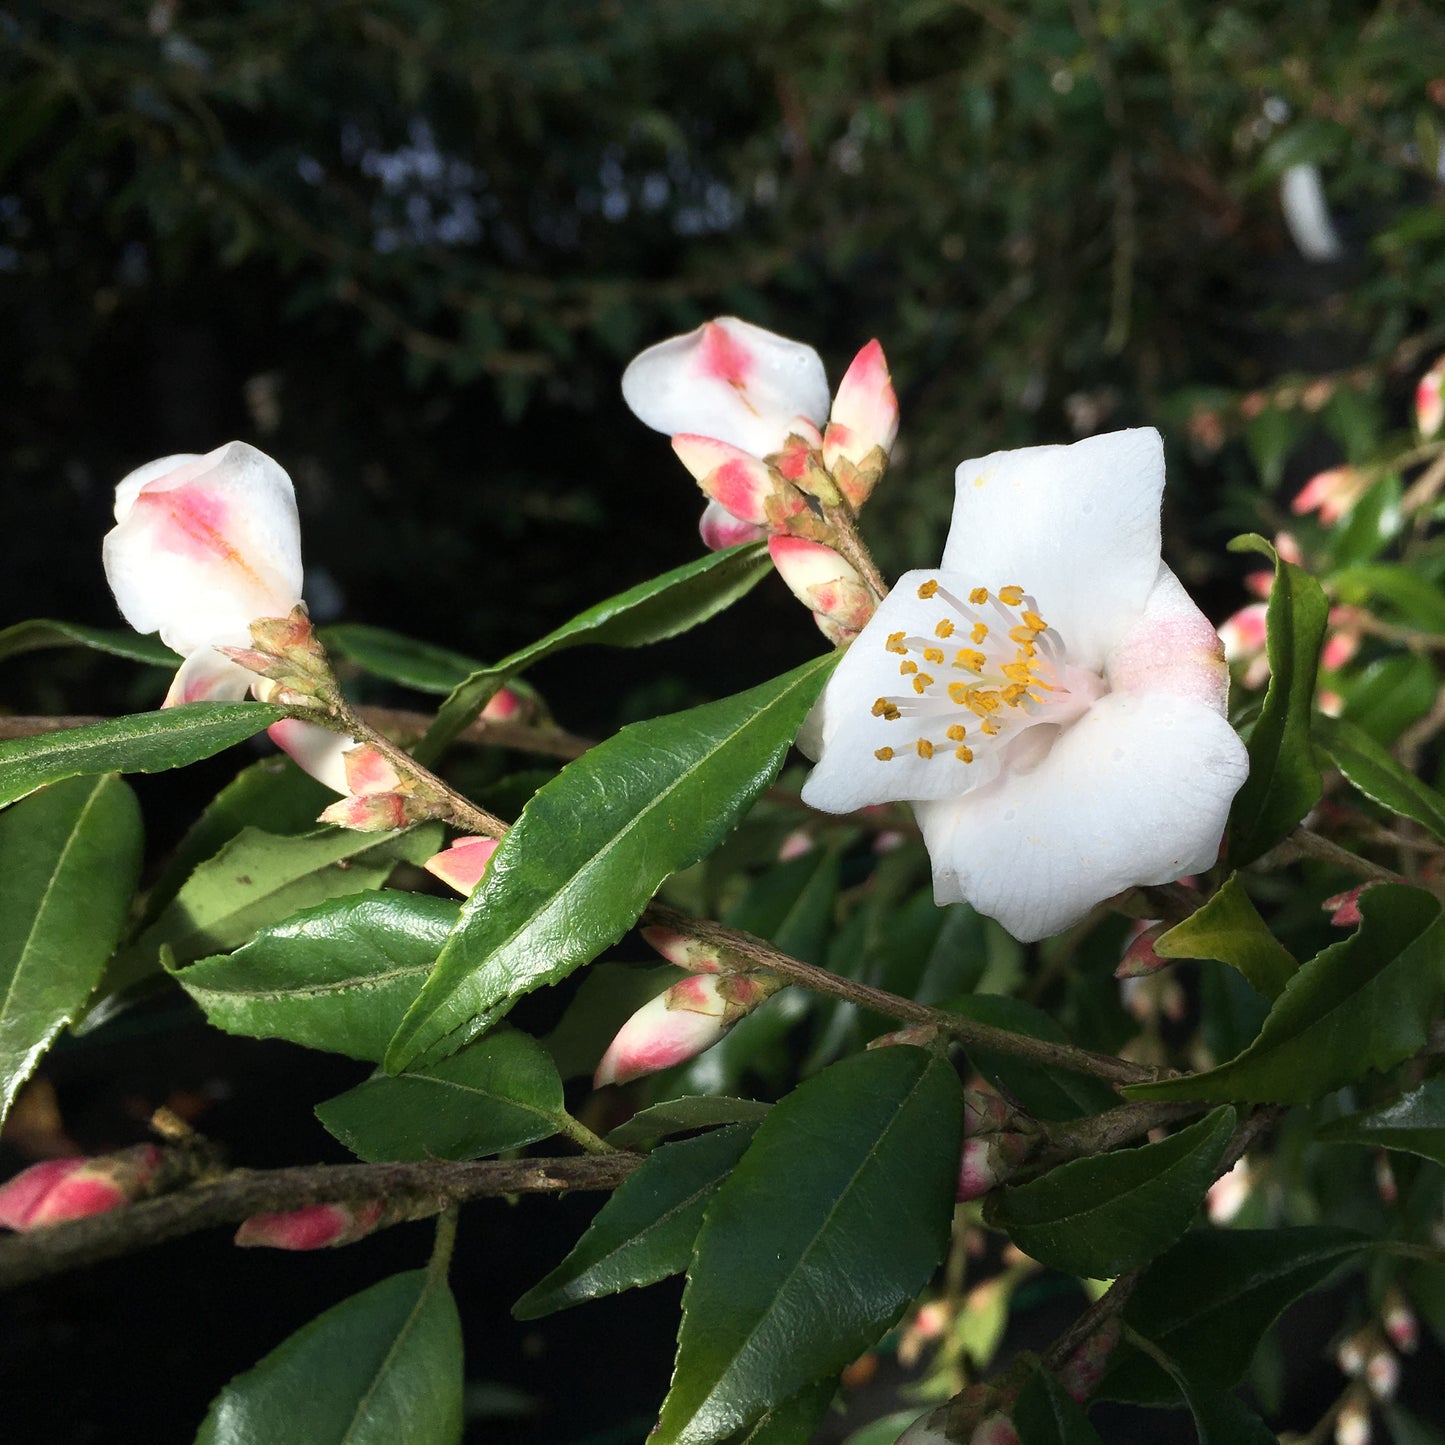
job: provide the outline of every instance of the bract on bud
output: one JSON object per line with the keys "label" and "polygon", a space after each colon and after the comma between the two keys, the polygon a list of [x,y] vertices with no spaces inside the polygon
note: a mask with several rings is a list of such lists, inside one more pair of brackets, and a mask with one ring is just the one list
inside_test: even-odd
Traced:
{"label": "bract on bud", "polygon": [[170,1180],[165,1151],[154,1145],[146,1144],[106,1155],[45,1160],[27,1168],[0,1187],[0,1226],[19,1231],[27,1231],[110,1211],[161,1190]]}
{"label": "bract on bud", "polygon": [[875,338],[859,351],[845,374],[835,395],[823,443],[824,463],[848,501],[856,508],[865,502],[886,468],[888,456],[896,439],[899,421],[898,403],[881,345]]}
{"label": "bract on bud", "polygon": [[999,1131],[1016,1122],[1015,1110],[996,1094],[979,1090],[968,1089],[963,1092],[964,1120],[963,1137],[968,1139]]}
{"label": "bract on bud", "polygon": [[1431,440],[1445,425],[1445,356],[1441,356],[1419,380],[1415,394],[1415,410],[1416,422],[1422,439]]}
{"label": "bract on bud", "polygon": [[866,1048],[870,1050],[877,1048],[899,1046],[930,1047],[940,1038],[940,1029],[934,1024],[919,1024],[879,1035],[868,1041]]}
{"label": "bract on bud", "polygon": [[965,1140],[961,1156],[956,1196],[957,1202],[967,1202],[980,1198],[1015,1173],[1032,1150],[1033,1141],[1023,1134],[1012,1132],[982,1134]]}
{"label": "bract on bud", "polygon": [[380,1225],[385,1207],[381,1200],[358,1204],[330,1203],[313,1205],[292,1211],[256,1214],[242,1222],[234,1237],[234,1244],[243,1247],[265,1247],[289,1250],[306,1250],[342,1246],[356,1241],[374,1232]]}
{"label": "bract on bud", "polygon": [[641,929],[643,939],[667,961],[691,973],[713,973],[739,971],[747,967],[746,961],[713,943],[704,941],[665,927],[653,925]]}
{"label": "bract on bud", "polygon": [[780,978],[756,971],[748,974],[702,974],[687,978],[644,1005],[624,1024],[599,1063],[594,1080],[596,1087],[630,1080],[690,1059],[714,1045],[733,1025],[782,986]]}
{"label": "bract on bud", "polygon": [[422,867],[464,896],[469,896],[478,885],[493,854],[498,846],[498,840],[473,836],[463,836],[454,840],[450,847],[425,861]]}

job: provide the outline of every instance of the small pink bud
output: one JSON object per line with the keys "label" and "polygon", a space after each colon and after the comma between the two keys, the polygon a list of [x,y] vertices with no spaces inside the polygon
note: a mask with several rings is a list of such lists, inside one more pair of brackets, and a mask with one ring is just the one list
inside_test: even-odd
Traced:
{"label": "small pink bud", "polygon": [[981,1197],[1013,1175],[1031,1151],[1032,1141],[1022,1134],[1005,1132],[981,1135],[965,1140],[961,1156],[956,1198],[958,1202],[967,1202]]}
{"label": "small pink bud", "polygon": [[1368,1408],[1361,1402],[1351,1399],[1346,1401],[1336,1418],[1335,1427],[1335,1445],[1370,1445],[1372,1433]]}
{"label": "small pink bud", "polygon": [[1155,950],[1155,942],[1173,926],[1166,922],[1141,922],[1136,928],[1115,971],[1115,978],[1122,979],[1148,976],[1168,966],[1173,960],[1159,956]]}
{"label": "small pink bud", "polygon": [[873,614],[875,603],[855,569],[832,549],[815,542],[792,536],[773,536],[769,542],[769,552],[782,579],[798,599],[820,616],[853,632],[860,630]]}
{"label": "small pink bud", "polygon": [[1273,543],[1276,552],[1280,559],[1289,564],[1297,566],[1304,566],[1303,550],[1294,534],[1283,530],[1276,533]]}
{"label": "small pink bud", "polygon": [[1345,1338],[1336,1349],[1335,1358],[1337,1366],[1342,1373],[1351,1378],[1358,1376],[1363,1370],[1366,1362],[1366,1348],[1369,1342],[1369,1331],[1361,1330]]}
{"label": "small pink bud", "polygon": [[1365,1367],[1365,1378],[1371,1392],[1378,1400],[1387,1401],[1393,1398],[1398,1390],[1401,1371],[1399,1359],[1390,1349],[1382,1346],[1370,1355]]}
{"label": "small pink bud", "polygon": [[1330,527],[1343,515],[1354,507],[1371,485],[1368,475],[1352,467],[1344,466],[1327,470],[1316,475],[1298,493],[1291,504],[1292,510],[1300,515],[1313,511],[1318,512],[1320,523]]}
{"label": "small pink bud", "polygon": [[1230,1170],[1214,1181],[1206,1195],[1206,1208],[1209,1220],[1216,1225],[1224,1225],[1233,1220],[1250,1196],[1254,1184],[1252,1169],[1246,1157],[1241,1157]]}
{"label": "small pink bud", "polygon": [[497,840],[482,837],[464,836],[454,840],[450,847],[425,861],[423,867],[465,897],[470,895],[478,885],[493,854],[499,845]]}
{"label": "small pink bud", "polygon": [[340,1246],[354,1242],[374,1232],[380,1223],[385,1206],[382,1200],[353,1205],[339,1203],[319,1204],[292,1211],[256,1214],[243,1221],[235,1234],[234,1244],[244,1247],[267,1247],[288,1250],[307,1250]]}
{"label": "small pink bud", "polygon": [[691,973],[717,973],[731,970],[743,961],[725,961],[724,952],[714,945],[662,926],[649,926],[641,930],[643,939],[668,962]]}
{"label": "small pink bud", "polygon": [[1418,1347],[1419,1339],[1418,1321],[1414,1312],[1400,1291],[1393,1287],[1386,1294],[1382,1312],[1382,1321],[1386,1332],[1392,1342],[1402,1353],[1413,1354]]}
{"label": "small pink bud", "polygon": [[971,1139],[986,1134],[1000,1131],[1015,1120],[1014,1110],[998,1095],[986,1091],[968,1089],[963,1092],[964,1112],[964,1139]]}
{"label": "small pink bud", "polygon": [[1445,424],[1445,356],[1441,356],[1421,378],[1417,385],[1415,395],[1415,409],[1416,421],[1422,440],[1432,439]]}
{"label": "small pink bud", "polygon": [[403,828],[427,815],[426,809],[415,798],[392,792],[356,797],[346,797],[326,808],[319,816],[319,821],[358,831],[389,831]]}
{"label": "small pink bud", "polygon": [[1122,1335],[1123,1321],[1116,1315],[1086,1339],[1065,1362],[1057,1373],[1058,1380],[1072,1399],[1081,1403],[1089,1397],[1102,1378],[1112,1355]]}
{"label": "small pink bud", "polygon": [[1265,570],[1248,573],[1244,580],[1246,589],[1254,595],[1263,599],[1268,599],[1272,592],[1274,572]]}
{"label": "small pink bud", "polygon": [[1019,1445],[1019,1437],[1012,1423],[1004,1413],[995,1413],[984,1420],[976,1427],[969,1439],[969,1445]]}
{"label": "small pink bud", "polygon": [[483,720],[500,722],[511,721],[518,718],[523,711],[523,701],[513,689],[503,687],[488,700],[480,715]]}
{"label": "small pink bud", "polygon": [[931,1024],[919,1024],[879,1035],[868,1041],[866,1047],[870,1050],[883,1047],[900,1046],[929,1047],[939,1038],[939,1028]]}
{"label": "small pink bud", "polygon": [[802,857],[815,850],[817,845],[814,836],[806,829],[795,829],[786,836],[780,844],[777,857],[780,864]]}
{"label": "small pink bud", "polygon": [[769,520],[768,501],[783,483],[764,461],[724,442],[701,436],[681,434],[671,438],[674,450],[707,496],[740,522],[761,526]]}
{"label": "small pink bud", "polygon": [[1367,883],[1355,887],[1326,899],[1321,905],[1322,909],[1331,913],[1330,924],[1340,927],[1354,927],[1360,924],[1361,916],[1358,905],[1361,894],[1371,885]]}
{"label": "small pink bud", "polygon": [[898,402],[882,347],[876,339],[865,345],[851,363],[840,384],[832,405],[829,422],[824,434],[824,459],[829,470],[837,473],[839,460],[848,462],[853,469],[863,469],[876,448],[881,451],[884,464],[896,438],[899,424]]}
{"label": "small pink bud", "polygon": [[768,535],[766,528],[741,522],[717,502],[710,500],[700,520],[699,531],[705,546],[711,551],[720,551],[740,544],[762,540]]}
{"label": "small pink bud", "polygon": [[1398,1201],[1399,1191],[1389,1154],[1382,1149],[1376,1156],[1375,1167],[1375,1179],[1377,1192],[1382,1202],[1387,1205],[1393,1205]]}
{"label": "small pink bud", "polygon": [[0,1187],[0,1225],[20,1232],[107,1212],[155,1192],[162,1182],[164,1154],[156,1145],[145,1144],[106,1155],[45,1160],[27,1168]]}

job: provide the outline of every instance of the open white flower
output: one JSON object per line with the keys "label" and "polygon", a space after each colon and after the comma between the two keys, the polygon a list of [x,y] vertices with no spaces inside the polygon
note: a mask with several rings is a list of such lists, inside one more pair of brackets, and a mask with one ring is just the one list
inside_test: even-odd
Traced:
{"label": "open white flower", "polygon": [[1133,885],[1165,883],[1213,864],[1231,800],[1247,774],[1246,750],[1224,717],[1228,679],[1218,635],[1161,559],[1159,513],[1165,473],[1159,433],[1139,428],[1074,443],[998,453],[960,465],[952,524],[939,569],[906,573],[838,665],[811,722],[823,751],[802,792],[808,804],[835,813],[889,800],[912,802],[931,856],[937,902],[968,901],[1026,942],[1059,932],[1103,900]]}

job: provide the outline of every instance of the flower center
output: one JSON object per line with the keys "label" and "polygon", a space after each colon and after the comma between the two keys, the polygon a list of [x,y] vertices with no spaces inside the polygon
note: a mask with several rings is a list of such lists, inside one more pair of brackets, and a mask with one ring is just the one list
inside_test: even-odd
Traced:
{"label": "flower center", "polygon": [[[873,716],[901,725],[899,746],[879,747],[874,755],[883,762],[910,751],[923,759],[949,755],[966,764],[1017,741],[1027,729],[1039,724],[1065,725],[1077,719],[1107,689],[1098,674],[1070,662],[1064,641],[1039,613],[1034,598],[1014,584],[994,590],[976,586],[963,599],[944,589],[935,577],[917,588],[920,600],[938,600],[941,614],[930,637],[910,636],[900,631],[887,636],[885,650],[900,657],[898,668],[904,690],[901,695],[879,697],[872,706]],[[1049,749],[1013,749],[1019,767],[1032,766]]]}

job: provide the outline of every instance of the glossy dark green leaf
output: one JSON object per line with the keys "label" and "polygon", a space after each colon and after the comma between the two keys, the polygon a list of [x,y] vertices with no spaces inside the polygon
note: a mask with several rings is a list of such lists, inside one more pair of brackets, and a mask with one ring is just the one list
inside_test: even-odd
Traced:
{"label": "glossy dark green leaf", "polygon": [[1419,654],[1395,652],[1367,664],[1360,673],[1337,680],[1344,699],[1344,718],[1382,744],[1392,744],[1409,725],[1427,714],[1436,700],[1438,684],[1434,663],[1430,658]]}
{"label": "glossy dark green leaf", "polygon": [[1422,890],[1381,883],[1360,895],[1361,926],[1348,938],[1329,947],[1302,966],[1275,1003],[1254,1043],[1235,1059],[1206,1072],[1155,1083],[1126,1086],[1124,1093],[1141,1098],[1296,1103],[1312,1100],[1373,1070],[1385,1071],[1421,1047],[1445,997],[1445,932],[1439,900]]}
{"label": "glossy dark green leaf", "polygon": [[424,762],[434,759],[478,714],[495,692],[514,676],[547,656],[582,643],[636,648],[674,636],[704,622],[747,593],[772,566],[765,547],[752,543],[707,555],[591,606],[545,637],[489,667],[474,672],[451,691],[415,755]]}
{"label": "glossy dark green leaf", "polygon": [[1318,1131],[1319,1139],[1409,1152],[1445,1164],[1445,1079],[1437,1077],[1426,1081],[1417,1088],[1384,1106],[1335,1120]]}
{"label": "glossy dark green leaf", "polygon": [[461,1440],[463,1372],[461,1328],[454,1301],[444,1279],[421,1270],[390,1277],[326,1311],[225,1387],[214,1400],[195,1445],[417,1445],[450,1445]]}
{"label": "glossy dark green leaf", "polygon": [[438,694],[449,693],[473,673],[483,669],[483,664],[465,655],[382,628],[363,624],[347,623],[327,627],[321,630],[322,641],[331,653],[351,661],[368,673],[422,692]]}
{"label": "glossy dark green leaf", "polygon": [[146,664],[171,669],[179,668],[182,659],[155,636],[138,634],[128,629],[102,629],[51,619],[32,619],[0,629],[0,660],[38,650],[78,646]]}
{"label": "glossy dark green leaf", "polygon": [[1236,873],[1191,916],[1175,926],[1156,940],[1155,950],[1162,958],[1215,959],[1237,969],[1260,995],[1271,1000],[1280,994],[1298,969],[1298,962],[1276,938],[1253,905]]}
{"label": "glossy dark green leaf", "polygon": [[[1098,1079],[971,1045],[967,1050],[970,1061],[992,1084],[1017,1101],[1029,1112],[1044,1120],[1059,1121],[1094,1115],[1118,1104],[1118,1097],[1110,1087]],[[1066,1033],[1051,1017],[1026,1002],[1003,995],[975,994],[944,1000],[935,1006],[979,1022],[1050,1042],[1069,1042]]]}
{"label": "glossy dark green leaf", "polygon": [[1103,1445],[1101,1438],[1093,1428],[1083,1408],[1070,1397],[1056,1378],[1046,1370],[1039,1368],[1032,1373],[1019,1395],[1011,1416],[1021,1445]]}
{"label": "glossy dark green leaf", "polygon": [[929,1412],[921,1412],[916,1408],[895,1412],[863,1427],[847,1436],[844,1445],[895,1445],[905,1430]]}
{"label": "glossy dark green leaf", "polygon": [[1299,568],[1276,557],[1275,576],[1268,609],[1268,653],[1271,677],[1262,710],[1248,740],[1249,774],[1235,798],[1230,814],[1228,858],[1238,868],[1260,856],[1292,829],[1319,798],[1322,783],[1309,741],[1318,660],[1329,608],[1319,583]]}
{"label": "glossy dark green leaf", "polygon": [[263,1038],[277,1038],[378,1063],[397,1025],[420,990],[456,918],[460,906],[453,901],[399,891],[381,890],[329,901],[260,931],[255,938],[232,954],[206,958],[174,976],[215,1025],[231,1033]]}
{"label": "glossy dark green leaf", "polygon": [[364,1161],[478,1158],[552,1136],[567,1124],[561,1081],[548,1054],[525,1033],[506,1030],[493,1033],[434,1065],[395,1076],[377,1076],[316,1107],[315,1113],[326,1129]]}
{"label": "glossy dark green leaf", "polygon": [[[1186,1363],[1191,1377],[1200,1386],[1228,1390],[1240,1381],[1265,1331],[1292,1301],[1321,1284],[1342,1262],[1373,1246],[1369,1237],[1344,1230],[1324,1228],[1283,1228],[1268,1230],[1201,1230],[1187,1235],[1148,1268],[1125,1308],[1125,1321],[1173,1359]],[[1177,1393],[1171,1379],[1152,1361],[1126,1344],[1120,1346],[1100,1392],[1104,1397],[1151,1403],[1173,1403]]]}
{"label": "glossy dark green leaf", "polygon": [[1343,719],[1316,719],[1316,742],[1349,783],[1374,802],[1390,811],[1421,824],[1439,839],[1445,842],[1445,798],[1404,767],[1366,732]]}
{"label": "glossy dark green leaf", "polygon": [[732,1438],[728,1445],[810,1445],[825,1418],[837,1389],[837,1375],[830,1375],[770,1409],[751,1426]]}
{"label": "glossy dark green leaf", "polygon": [[804,1083],[778,1103],[760,1127],[751,1147],[708,1207],[686,1287],[674,1378],[653,1439],[656,1445],[703,1445],[726,1438],[823,1376],[835,1374],[877,1340],[927,1281],[947,1245],[961,1138],[961,1090],[951,1065],[922,1050],[892,1046],[849,1057]]}
{"label": "glossy dark green leaf", "polygon": [[79,1016],[120,934],[140,871],[143,840],[141,813],[131,790],[113,774],[69,779],[42,790],[0,814],[0,1121],[5,1117],[16,1094],[62,1026]]}
{"label": "glossy dark green leaf", "polygon": [[707,1204],[741,1158],[753,1136],[752,1126],[732,1125],[698,1137],[661,1146],[611,1195],[569,1256],[517,1301],[512,1312],[517,1319],[533,1319],[596,1297],[650,1284],[687,1269]]}
{"label": "glossy dark green leaf", "polygon": [[1048,1266],[1086,1278],[1107,1279],[1136,1268],[1163,1252],[1187,1230],[1213,1181],[1235,1125],[1234,1111],[1226,1106],[1161,1141],[1064,1163],[1031,1182],[1002,1190],[989,1200],[988,1222],[1007,1231],[1019,1249]]}
{"label": "glossy dark green leaf", "polygon": [[1130,1330],[1129,1341],[1171,1378],[1194,1417],[1199,1445],[1277,1445],[1277,1437],[1252,1410],[1248,1409],[1230,1390],[1199,1384],[1192,1380],[1184,1367],[1135,1330]]}
{"label": "glossy dark green leaf", "polygon": [[123,717],[96,724],[0,742],[0,805],[10,803],[45,785],[72,777],[113,771],[151,773],[184,766],[210,756],[251,737],[286,715],[283,709],[258,703],[221,703],[199,702]]}
{"label": "glossy dark green leaf", "polygon": [[419,864],[440,848],[440,827],[425,826],[396,834],[362,833],[332,828],[297,836],[279,836],[246,827],[215,856],[198,866],[157,919],[117,957],[105,980],[108,988],[120,988],[156,970],[164,946],[178,965],[239,947],[253,938],[259,930],[324,901],[379,888],[400,860]]}
{"label": "glossy dark green leaf", "polygon": [[618,1148],[648,1147],[671,1134],[741,1122],[756,1124],[770,1111],[771,1105],[758,1101],[714,1095],[691,1096],[685,1095],[645,1108],[608,1134],[607,1141]]}
{"label": "glossy dark green leaf", "polygon": [[403,1023],[387,1056],[387,1067],[396,1071],[446,1036],[480,1030],[531,989],[556,982],[612,944],[633,924],[663,879],[709,854],[775,774],[837,657],[830,653],[768,683],[718,702],[628,727],[573,762],[534,796],[497,850],[424,990]]}

